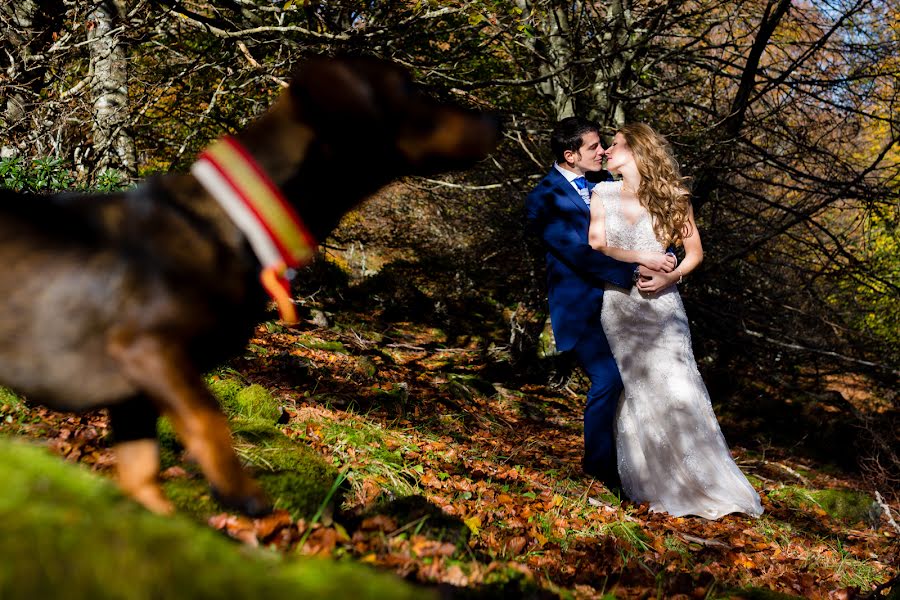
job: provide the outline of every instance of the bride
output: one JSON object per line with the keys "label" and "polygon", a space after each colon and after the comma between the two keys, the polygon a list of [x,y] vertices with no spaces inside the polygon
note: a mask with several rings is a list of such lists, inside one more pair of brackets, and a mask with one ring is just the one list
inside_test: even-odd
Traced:
{"label": "bride", "polygon": [[616,445],[619,473],[626,496],[638,502],[649,502],[651,511],[666,512],[674,516],[693,515],[714,519],[735,511],[758,517],[763,511],[758,495],[733,461],[712,409],[709,396],[694,361],[688,321],[676,286],[702,262],[703,252],[687,190],[668,142],[650,127],[639,123],[623,126],[606,152],[607,170],[622,176],[620,181],[597,184],[592,194],[589,240],[592,247],[613,258],[659,270],[666,259],[665,249],[671,245],[684,246],[685,258],[673,271],[640,278],[630,290],[607,284],[603,297],[602,324],[624,384],[616,416]]}

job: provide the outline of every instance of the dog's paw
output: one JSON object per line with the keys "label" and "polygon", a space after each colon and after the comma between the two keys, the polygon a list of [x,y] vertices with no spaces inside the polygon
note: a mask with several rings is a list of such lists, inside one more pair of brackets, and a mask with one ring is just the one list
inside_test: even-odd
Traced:
{"label": "dog's paw", "polygon": [[239,495],[226,495],[222,493],[213,486],[211,490],[214,498],[224,506],[237,511],[250,517],[261,517],[273,513],[273,507],[271,503],[261,490],[252,493]]}

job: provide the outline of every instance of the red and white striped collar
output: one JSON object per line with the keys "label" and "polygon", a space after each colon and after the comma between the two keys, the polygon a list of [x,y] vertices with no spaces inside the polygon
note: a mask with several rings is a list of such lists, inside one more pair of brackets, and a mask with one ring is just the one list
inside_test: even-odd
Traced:
{"label": "red and white striped collar", "polygon": [[221,206],[248,240],[262,266],[261,283],[276,302],[282,320],[289,323],[297,323],[296,311],[291,297],[289,277],[291,270],[309,263],[317,250],[317,243],[281,192],[242,145],[232,137],[226,136],[203,151],[190,169],[192,174]]}

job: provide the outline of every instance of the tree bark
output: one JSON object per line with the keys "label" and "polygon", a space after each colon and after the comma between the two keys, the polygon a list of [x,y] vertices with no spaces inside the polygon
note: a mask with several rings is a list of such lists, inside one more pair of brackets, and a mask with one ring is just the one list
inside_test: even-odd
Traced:
{"label": "tree bark", "polygon": [[613,0],[608,7],[605,21],[607,25],[602,33],[603,51],[608,53],[611,58],[607,61],[595,61],[598,68],[590,92],[594,107],[590,113],[590,117],[617,130],[625,124],[627,115],[622,95],[629,63],[632,59],[633,51],[630,44],[633,28],[632,8],[630,0]]}
{"label": "tree bark", "polygon": [[[40,103],[40,92],[43,87],[47,64],[39,55],[50,37],[50,22],[59,12],[55,2],[41,6],[36,0],[21,0],[14,2],[0,3],[0,26],[4,32],[1,39],[4,47],[0,55],[0,64],[7,79],[12,85],[4,86],[0,95],[0,100],[5,141],[13,141],[18,134],[27,134],[35,129],[31,122],[35,114],[34,108]],[[21,149],[11,145],[4,146],[0,152],[4,156],[18,155]]]}
{"label": "tree bark", "polygon": [[113,0],[100,0],[89,15],[87,38],[90,49],[91,85],[93,108],[93,141],[94,159],[100,172],[106,169],[114,169],[123,173],[127,178],[132,179],[137,176],[135,143],[129,131],[130,119],[128,103],[127,56],[120,36],[122,29],[117,27],[124,15],[124,0],[120,3]]}
{"label": "tree bark", "polygon": [[558,120],[575,115],[575,96],[572,89],[572,74],[568,71],[573,61],[573,51],[569,41],[570,32],[568,19],[565,8],[557,6],[550,2],[532,2],[528,0],[515,0],[516,5],[521,9],[527,26],[533,27],[537,34],[530,38],[527,46],[534,52],[539,77],[547,77],[538,84],[539,92],[549,101],[554,118]]}

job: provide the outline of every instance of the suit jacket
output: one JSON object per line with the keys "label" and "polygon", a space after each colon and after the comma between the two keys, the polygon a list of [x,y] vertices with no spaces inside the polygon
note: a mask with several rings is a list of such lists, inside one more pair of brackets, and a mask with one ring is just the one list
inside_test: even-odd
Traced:
{"label": "suit jacket", "polygon": [[581,197],[561,173],[554,167],[528,195],[526,201],[526,214],[531,228],[543,240],[546,250],[548,298],[552,325],[557,347],[561,351],[570,350],[575,346],[588,323],[598,316],[602,306],[603,288],[605,281],[626,289],[631,286],[635,265],[615,260],[590,247],[588,243],[588,232],[590,221],[590,210]]}

